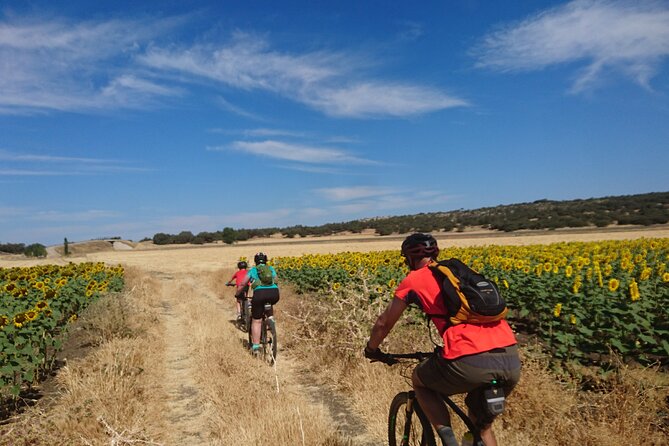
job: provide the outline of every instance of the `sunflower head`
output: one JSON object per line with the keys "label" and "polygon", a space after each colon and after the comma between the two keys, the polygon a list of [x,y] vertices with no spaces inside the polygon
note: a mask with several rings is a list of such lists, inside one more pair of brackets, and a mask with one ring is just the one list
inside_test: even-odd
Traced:
{"label": "sunflower head", "polygon": [[26,313],[18,313],[13,317],[13,321],[14,325],[18,328],[21,328],[24,324],[28,322],[28,320],[25,314]]}

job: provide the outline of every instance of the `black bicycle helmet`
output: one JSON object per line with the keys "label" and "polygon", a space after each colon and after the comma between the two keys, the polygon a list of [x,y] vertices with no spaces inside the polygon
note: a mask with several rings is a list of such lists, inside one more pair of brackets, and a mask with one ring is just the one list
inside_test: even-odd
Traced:
{"label": "black bicycle helmet", "polygon": [[255,264],[266,264],[268,259],[267,255],[261,252],[255,254],[254,259]]}
{"label": "black bicycle helmet", "polygon": [[238,269],[246,269],[247,267],[248,266],[246,261],[239,261],[237,264]]}
{"label": "black bicycle helmet", "polygon": [[439,253],[439,248],[436,239],[431,234],[419,233],[414,233],[405,238],[401,246],[401,251],[402,255],[409,258],[428,257],[436,259]]}

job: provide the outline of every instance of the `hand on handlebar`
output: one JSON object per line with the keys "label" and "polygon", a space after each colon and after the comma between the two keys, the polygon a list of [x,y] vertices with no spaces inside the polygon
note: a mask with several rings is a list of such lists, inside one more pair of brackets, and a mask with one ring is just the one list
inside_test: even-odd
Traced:
{"label": "hand on handlebar", "polygon": [[366,346],[364,350],[364,356],[370,360],[370,362],[382,362],[388,365],[392,365],[397,363],[398,361],[390,355],[383,352],[379,347],[373,350]]}

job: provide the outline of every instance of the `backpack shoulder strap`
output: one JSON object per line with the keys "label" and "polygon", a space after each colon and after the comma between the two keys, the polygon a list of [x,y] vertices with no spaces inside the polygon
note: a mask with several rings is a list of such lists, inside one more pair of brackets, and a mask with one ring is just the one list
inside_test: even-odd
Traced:
{"label": "backpack shoulder strap", "polygon": [[453,259],[438,262],[434,261],[428,265],[440,286],[440,297],[446,308],[448,314],[426,314],[432,318],[441,318],[449,320],[451,316],[458,312],[460,307],[460,300],[453,297],[458,296],[459,279],[454,275],[449,266],[447,266],[448,262]]}

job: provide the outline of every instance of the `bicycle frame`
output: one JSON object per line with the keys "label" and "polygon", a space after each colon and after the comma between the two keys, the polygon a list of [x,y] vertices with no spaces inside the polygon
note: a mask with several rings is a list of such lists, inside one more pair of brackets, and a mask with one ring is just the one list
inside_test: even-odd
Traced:
{"label": "bicycle frame", "polygon": [[[484,446],[483,442],[480,435],[480,430],[472,421],[469,417],[455,402],[451,400],[449,396],[439,393],[441,398],[458,416],[465,424],[473,436],[473,444]],[[408,394],[407,408],[406,409],[409,416],[407,416],[404,428],[404,437],[407,438],[411,429],[411,416],[414,410],[414,405],[418,404],[415,395],[415,391],[411,390]],[[411,359],[420,361],[436,354],[436,349],[435,352],[420,352],[405,354],[388,354],[388,356],[394,359]]]}

